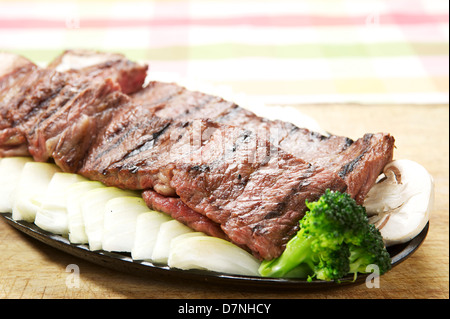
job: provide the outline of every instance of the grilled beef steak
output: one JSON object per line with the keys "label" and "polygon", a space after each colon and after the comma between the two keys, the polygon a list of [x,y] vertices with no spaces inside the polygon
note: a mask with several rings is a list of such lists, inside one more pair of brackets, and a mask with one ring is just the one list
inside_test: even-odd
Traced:
{"label": "grilled beef steak", "polygon": [[230,239],[239,246],[246,246],[256,257],[269,260],[280,255],[289,239],[298,231],[298,222],[303,216],[306,208],[305,200],[317,200],[327,189],[343,191],[347,188],[345,182],[335,174],[297,158],[273,146],[266,140],[261,140],[251,131],[230,127],[215,130],[208,142],[191,154],[192,162],[176,163],[170,185],[175,189],[177,194],[186,205],[219,224]]}
{"label": "grilled beef steak", "polygon": [[384,166],[393,159],[394,138],[388,134],[368,134],[356,141],[351,140],[347,137],[334,135],[326,136],[304,128],[300,128],[290,123],[277,120],[270,120],[260,117],[249,111],[231,102],[204,93],[190,91],[172,83],[150,82],[148,86],[130,96],[134,103],[143,104],[153,110],[158,117],[180,120],[209,119],[219,123],[245,128],[254,132],[261,138],[267,139],[276,146],[293,155],[306,161],[328,169],[336,173],[347,182],[348,186],[347,192],[361,204]]}
{"label": "grilled beef steak", "polygon": [[144,64],[139,64],[129,60],[124,56],[120,54],[100,52],[88,50],[67,50],[55,59],[47,66],[60,72],[72,73],[90,78],[99,78],[104,79],[109,78],[120,85],[122,93],[130,94],[142,89],[145,80],[147,75],[148,66]]}
{"label": "grilled beef steak", "polygon": [[45,161],[51,158],[66,172],[76,172],[109,185],[128,189],[143,190],[143,196],[149,207],[164,211],[196,230],[231,241],[262,259],[273,259],[281,254],[287,242],[298,229],[298,223],[306,210],[305,201],[316,200],[328,189],[348,192],[361,203],[385,165],[393,156],[394,139],[388,134],[368,134],[355,141],[341,136],[324,136],[282,121],[274,121],[259,117],[233,103],[212,95],[189,91],[175,84],[151,81],[145,88],[138,90],[143,81],[143,69],[125,61],[122,56],[80,51],[66,51],[46,69],[41,69],[18,57],[12,67],[0,67],[0,144],[1,156],[30,153],[36,160]]}
{"label": "grilled beef steak", "polygon": [[15,116],[19,105],[27,98],[31,92],[32,88],[28,83],[30,83],[30,76],[33,76],[38,68],[35,64],[20,56],[6,53],[0,53],[0,135],[0,156],[19,156],[28,154],[26,141],[23,135],[18,135],[14,127],[21,120],[20,116]]}
{"label": "grilled beef steak", "polygon": [[[47,132],[48,128],[44,128],[43,122],[47,123],[53,132],[61,128],[56,123],[48,123],[56,119],[59,113],[59,123],[69,109],[69,105],[77,105],[81,107],[92,109],[91,105],[96,100],[97,105],[102,108],[109,108],[105,91],[122,91],[121,82],[126,82],[126,88],[130,92],[139,90],[143,85],[147,68],[121,58],[116,57],[103,63],[64,72],[57,71],[57,62],[51,63],[52,67],[43,69],[38,67],[18,55],[14,58],[4,59],[15,61],[12,67],[2,67],[4,75],[0,74],[0,156],[18,156],[31,155],[38,161],[46,161],[58,140],[54,139],[54,133]],[[42,146],[49,138],[53,138],[48,151],[43,151]],[[114,98],[122,101],[129,98],[123,94]],[[61,60],[72,51],[68,51],[55,61]],[[72,120],[76,110],[71,109],[70,118]],[[29,148],[30,140],[33,145]]]}

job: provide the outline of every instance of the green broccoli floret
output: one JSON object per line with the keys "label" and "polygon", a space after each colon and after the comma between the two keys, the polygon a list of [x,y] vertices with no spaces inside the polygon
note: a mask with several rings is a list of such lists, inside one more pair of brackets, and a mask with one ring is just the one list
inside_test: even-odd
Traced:
{"label": "green broccoli floret", "polygon": [[285,250],[281,256],[269,261],[263,261],[259,269],[261,275],[267,277],[292,277],[336,281],[350,273],[354,274],[367,272],[366,267],[371,264],[377,264],[381,275],[390,269],[391,265],[390,256],[386,250],[380,233],[374,226],[369,223],[364,206],[359,205],[346,193],[335,192],[328,190],[316,202],[306,203],[308,210],[300,222],[300,229],[294,237],[288,242]]}
{"label": "green broccoli floret", "polygon": [[349,244],[350,254],[350,269],[349,273],[364,273],[368,272],[367,267],[369,265],[376,265],[380,271],[380,275],[391,269],[391,258],[385,247],[382,237],[378,229],[373,225],[369,223],[368,229],[362,237],[360,243],[356,245],[352,244]]}

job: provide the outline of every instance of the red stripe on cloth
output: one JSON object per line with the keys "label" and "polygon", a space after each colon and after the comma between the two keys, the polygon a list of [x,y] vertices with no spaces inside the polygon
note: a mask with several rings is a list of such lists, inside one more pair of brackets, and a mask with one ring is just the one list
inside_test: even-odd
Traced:
{"label": "red stripe on cloth", "polygon": [[[221,18],[166,18],[144,19],[80,19],[79,23],[79,27],[96,28],[121,27],[166,26],[187,26],[191,25],[210,26],[223,26],[246,25],[261,27],[288,27],[311,26],[331,26],[362,25],[376,21],[381,24],[396,24],[400,25],[407,24],[442,23],[448,23],[449,19],[449,14],[421,15],[399,14],[382,14],[378,17],[368,16],[342,17],[335,16],[299,15],[257,16]],[[54,20],[32,19],[2,19],[0,22],[0,28],[17,28],[21,29],[32,28],[60,28],[69,27],[75,22],[72,20]]]}

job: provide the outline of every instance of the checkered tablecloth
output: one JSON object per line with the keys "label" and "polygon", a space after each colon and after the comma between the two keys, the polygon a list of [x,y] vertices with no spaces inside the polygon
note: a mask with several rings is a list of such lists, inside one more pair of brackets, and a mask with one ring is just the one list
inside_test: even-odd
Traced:
{"label": "checkered tablecloth", "polygon": [[87,48],[125,53],[130,59],[149,61],[153,78],[157,79],[178,80],[206,83],[260,99],[269,104],[332,103],[448,103],[449,87],[449,1],[439,0],[280,0],[258,1],[254,0],[130,1],[93,0],[89,1],[24,1],[0,0],[0,50],[19,53],[39,63],[46,63],[63,50],[69,48]]}

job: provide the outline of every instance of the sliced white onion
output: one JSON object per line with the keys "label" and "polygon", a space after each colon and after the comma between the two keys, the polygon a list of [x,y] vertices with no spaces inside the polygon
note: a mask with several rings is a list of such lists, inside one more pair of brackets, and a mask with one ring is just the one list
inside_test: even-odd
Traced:
{"label": "sliced white onion", "polygon": [[152,261],[159,263],[167,263],[169,257],[171,241],[176,237],[182,234],[193,232],[193,230],[180,222],[176,220],[171,220],[161,224],[157,239],[154,248],[152,255]]}
{"label": "sliced white onion", "polygon": [[148,212],[150,210],[141,197],[118,197],[110,200],[106,203],[105,210],[104,223],[103,240],[102,244],[103,250],[119,252],[131,252],[135,239],[137,218],[140,214]]}
{"label": "sliced white onion", "polygon": [[19,182],[25,164],[33,160],[29,157],[9,157],[5,158],[0,158],[0,212],[8,213],[12,212],[14,195],[14,192]]}
{"label": "sliced white onion", "polygon": [[88,240],[90,250],[94,251],[102,249],[102,244],[104,225],[104,219],[106,203],[110,200],[117,197],[132,196],[139,196],[136,192],[128,191],[113,187],[101,187],[89,191],[81,197],[81,209],[85,225],[85,229]]}
{"label": "sliced white onion", "polygon": [[14,220],[24,220],[30,222],[34,222],[37,210],[41,206],[41,202],[45,195],[50,182],[54,174],[61,171],[56,165],[49,163],[29,162],[24,165],[23,170],[14,195],[14,200],[12,214]]}
{"label": "sliced white onion", "polygon": [[91,190],[103,187],[103,188],[107,187],[105,185],[99,182],[95,181],[85,181],[76,183],[70,186],[67,191],[67,199],[66,199],[68,218],[69,242],[77,244],[88,244],[88,238],[85,231],[85,226],[81,208],[81,199],[84,194]]}
{"label": "sliced white onion", "polygon": [[239,247],[225,240],[219,238],[203,235],[205,236],[195,236],[185,237],[178,240],[174,239],[168,260],[168,266],[181,269],[200,269],[231,274],[251,276],[259,276],[258,270],[260,263],[257,259],[247,252]]}
{"label": "sliced white onion", "polygon": [[42,201],[41,206],[38,208],[35,219],[35,224],[45,230],[56,234],[67,235],[69,231],[68,225],[67,198],[67,191],[71,184],[87,180],[80,175],[76,174],[57,172],[53,176],[48,186],[45,196]]}
{"label": "sliced white onion", "polygon": [[151,260],[161,224],[162,224],[173,219],[169,215],[159,212],[151,210],[151,211],[141,214],[137,217],[136,224],[136,230],[135,239],[131,254],[134,260]]}

